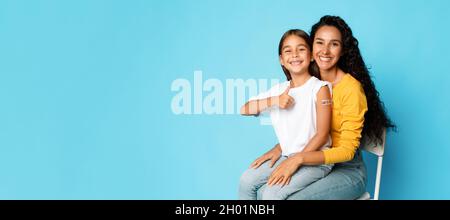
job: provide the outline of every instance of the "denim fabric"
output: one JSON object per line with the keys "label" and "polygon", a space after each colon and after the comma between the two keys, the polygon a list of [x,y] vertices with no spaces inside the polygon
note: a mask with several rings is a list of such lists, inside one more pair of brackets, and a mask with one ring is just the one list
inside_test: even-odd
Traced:
{"label": "denim fabric", "polygon": [[[269,200],[284,200],[294,193],[305,188],[312,183],[326,176],[331,171],[332,167],[331,165],[321,165],[319,166],[303,166],[292,176],[289,184],[284,186],[279,185],[267,186],[264,189],[261,194],[260,199]],[[241,177],[239,187],[239,199],[244,200],[256,200],[258,189],[266,185],[269,177],[275,168],[283,161],[288,158],[283,155],[271,169],[269,166],[271,161],[267,161],[256,169],[250,168],[245,171]]]}
{"label": "denim fabric", "polygon": [[[294,193],[287,198],[287,200],[353,200],[361,196],[366,190],[366,176],[367,176],[365,164],[364,164],[361,151],[357,150],[353,159],[347,162],[336,164],[334,166],[330,173],[325,177],[311,184],[305,188]],[[257,192],[257,199],[262,199],[266,185],[262,185]]]}

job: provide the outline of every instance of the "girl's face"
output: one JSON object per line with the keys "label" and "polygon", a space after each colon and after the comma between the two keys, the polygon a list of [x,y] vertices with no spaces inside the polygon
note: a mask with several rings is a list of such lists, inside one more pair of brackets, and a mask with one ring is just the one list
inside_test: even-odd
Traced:
{"label": "girl's face", "polygon": [[291,75],[296,74],[300,74],[307,71],[310,64],[311,56],[310,50],[306,41],[302,38],[296,35],[290,35],[284,40],[281,52],[280,59],[280,63],[288,70]]}
{"label": "girl's face", "polygon": [[317,64],[320,70],[328,70],[336,66],[338,61],[342,54],[343,49],[341,33],[336,27],[332,26],[321,26],[317,31],[314,38],[313,45],[313,57]]}

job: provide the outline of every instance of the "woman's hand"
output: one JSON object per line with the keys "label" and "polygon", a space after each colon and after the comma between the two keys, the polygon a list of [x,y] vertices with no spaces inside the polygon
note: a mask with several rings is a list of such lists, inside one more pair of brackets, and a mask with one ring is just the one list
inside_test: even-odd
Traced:
{"label": "woman's hand", "polygon": [[266,161],[269,160],[271,160],[270,167],[272,167],[281,156],[281,149],[278,143],[275,147],[260,157],[255,160],[250,166],[250,168],[254,168],[255,169],[257,168]]}
{"label": "woman's hand", "polygon": [[281,186],[288,185],[290,181],[292,176],[300,167],[302,163],[301,164],[301,159],[300,157],[292,156],[282,162],[272,173],[267,183],[270,186],[278,184],[279,184],[283,185]]}

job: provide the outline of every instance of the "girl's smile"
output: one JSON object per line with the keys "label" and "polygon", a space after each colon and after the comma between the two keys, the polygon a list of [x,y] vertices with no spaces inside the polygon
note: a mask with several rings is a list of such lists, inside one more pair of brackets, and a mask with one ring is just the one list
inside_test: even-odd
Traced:
{"label": "girl's smile", "polygon": [[295,60],[292,60],[288,63],[293,67],[300,67],[303,62],[303,60],[293,59]]}

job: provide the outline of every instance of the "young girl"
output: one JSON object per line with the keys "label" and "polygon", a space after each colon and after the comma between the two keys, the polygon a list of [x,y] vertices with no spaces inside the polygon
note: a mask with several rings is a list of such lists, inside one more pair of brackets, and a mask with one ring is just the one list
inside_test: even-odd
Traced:
{"label": "young girl", "polygon": [[[250,99],[241,109],[241,115],[258,115],[264,111],[270,112],[272,123],[279,142],[273,149],[253,162],[250,168],[245,171],[240,179],[239,194],[239,199],[250,200],[257,200],[257,192],[260,187],[267,185],[262,194],[262,199],[275,200],[284,200],[290,195],[302,189],[312,183],[324,177],[331,171],[332,165],[308,166],[303,166],[291,172],[285,173],[283,175],[271,176],[272,172],[277,171],[277,173],[285,172],[276,168],[282,164],[289,167],[297,166],[296,153],[328,149],[331,144],[331,139],[329,134],[331,118],[331,85],[312,76],[309,71],[311,59],[311,46],[308,34],[301,30],[294,29],[286,32],[282,37],[279,44],[279,57],[282,68],[288,81],[273,86],[270,90]],[[288,171],[293,169],[284,169]]]}

